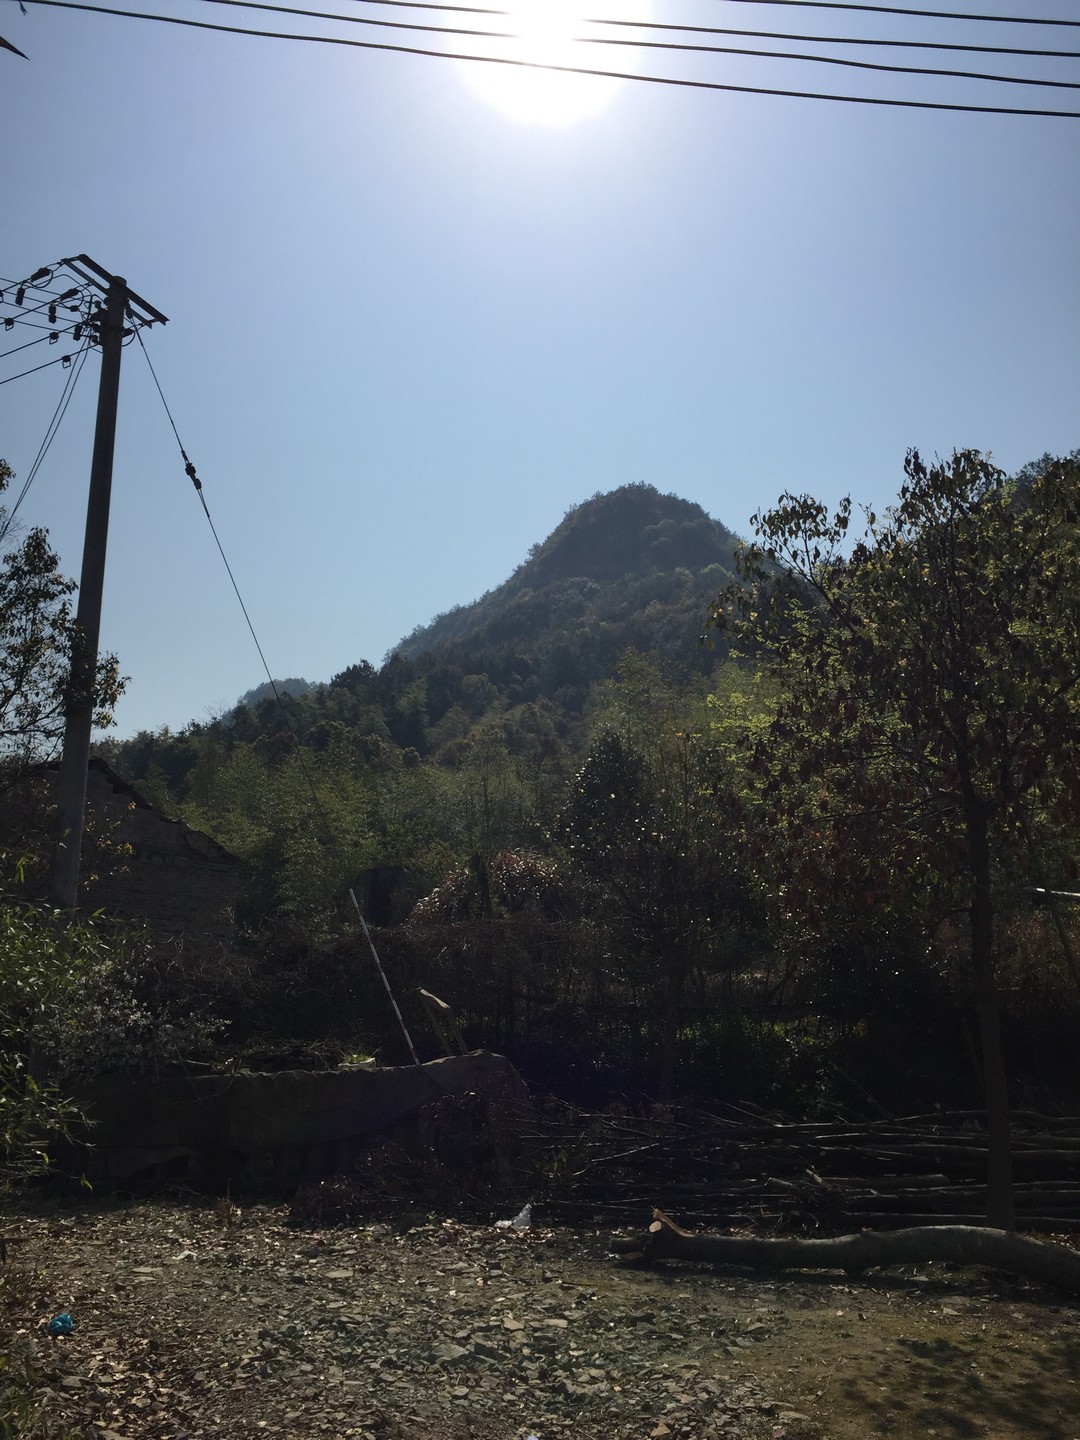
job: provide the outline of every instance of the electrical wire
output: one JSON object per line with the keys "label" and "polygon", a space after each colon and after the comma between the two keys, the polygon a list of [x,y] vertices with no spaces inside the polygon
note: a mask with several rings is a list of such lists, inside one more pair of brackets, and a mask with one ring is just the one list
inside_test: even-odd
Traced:
{"label": "electrical wire", "polygon": [[[606,39],[582,36],[582,42],[689,53],[721,54],[831,65],[875,72],[918,76],[968,79],[1017,85],[1080,90],[1080,82],[1012,76],[985,72],[939,68],[893,65],[849,58],[750,48],[691,44],[676,42]],[[215,0],[216,4],[227,0]]]}
{"label": "electrical wire", "polygon": [[[32,289],[58,300],[64,298],[67,293],[56,290],[51,290],[41,284],[33,285],[28,279],[19,281],[0,276],[0,297],[4,290],[24,288],[28,290]],[[49,269],[58,267],[45,267]]]}
{"label": "electrical wire", "polygon": [[366,16],[317,11],[259,2],[259,0],[202,0],[203,3],[289,15],[310,19],[331,21],[347,24],[417,32],[490,39],[511,40],[518,38],[514,32],[460,27],[451,27],[382,19]]}
{"label": "electrical wire", "polygon": [[[4,322],[9,330],[13,325],[28,325],[36,330],[62,330],[65,325],[83,324],[91,308],[91,302],[84,291],[79,292],[78,302],[73,302],[73,291],[67,291],[56,300],[45,300],[35,305],[17,305],[15,300],[0,300],[0,304],[5,305],[15,311],[13,315],[5,315]],[[46,324],[35,324],[32,317],[38,317],[45,313]],[[60,307],[66,312],[62,321],[59,317]],[[69,320],[69,315],[79,315],[79,320]],[[15,295],[19,295],[18,287]]]}
{"label": "electrical wire", "polygon": [[[879,37],[824,36],[793,32],[758,31],[727,27],[700,26],[650,21],[616,20],[596,20],[587,22],[617,27],[638,28],[687,33],[836,45],[944,51],[1035,58],[1080,59],[1080,51],[1061,50],[953,42],[913,40]],[[360,3],[414,3],[414,0],[359,0]]]}
{"label": "electrical wire", "polygon": [[56,335],[59,340],[60,334],[72,333],[74,326],[67,329],[69,330],[63,332],[57,331],[53,331],[49,334],[40,336],[36,339],[15,347],[9,350],[0,353],[0,360],[8,358],[8,357],[33,346],[50,341],[52,333]]}
{"label": "electrical wire", "polygon": [[[659,40],[582,35],[576,43],[687,53],[732,55],[829,65],[875,72],[929,77],[969,79],[1017,85],[1080,90],[1080,81],[1019,77],[975,71],[894,65],[874,61],[782,51]],[[337,20],[343,23],[435,34],[512,40],[517,38],[513,33],[440,26],[331,13],[269,3],[269,0],[202,0],[205,3],[320,20]]]}
{"label": "electrical wire", "polygon": [[[743,3],[753,3],[763,8],[770,4],[786,4],[810,8],[865,11],[899,15],[972,20],[988,20],[1019,24],[1072,25],[1080,22],[1010,16],[987,16],[863,4],[827,3],[821,0],[816,5],[810,0],[743,0]],[[507,16],[513,13],[505,8],[448,3],[444,0],[353,0],[353,3],[375,4],[396,7],[490,15]],[[605,20],[593,22],[590,16],[590,23],[663,24],[663,22],[642,22]]]}
{"label": "electrical wire", "polygon": [[34,271],[32,275],[17,281],[0,277],[0,285],[4,284],[44,290],[48,284],[54,283],[55,272],[63,267],[65,263],[62,259],[40,267]]}
{"label": "electrical wire", "polygon": [[[584,16],[582,24],[637,30],[658,31],[823,44],[969,52],[1021,57],[1075,59],[1080,57],[1080,51],[938,41],[912,40],[884,37],[813,35],[797,32],[786,32],[685,24],[654,20],[635,20],[598,16]],[[512,12],[497,8],[441,3],[437,0],[351,0],[351,3],[447,13],[471,14],[510,18]],[[206,3],[228,3],[228,0],[206,0]]]}
{"label": "electrical wire", "polygon": [[[24,304],[18,308],[22,317],[37,315],[43,311],[48,312],[50,308],[54,307],[58,308],[59,304],[58,300],[46,299],[34,305],[28,305]],[[12,306],[15,303],[6,301],[4,303]]]}
{"label": "electrical wire", "polygon": [[185,472],[194,484],[219,552],[275,698],[280,706],[294,740],[299,741],[284,708],[283,701],[267,662],[248,610],[212,519],[204,495],[202,485],[184,448],[175,422],[140,332],[136,329],[135,334],[142,350],[185,465]]}
{"label": "electrical wire", "polygon": [[0,385],[8,384],[56,364],[70,364],[75,357],[70,353],[40,365],[0,380]]}
{"label": "electrical wire", "polygon": [[526,69],[630,81],[706,91],[825,101],[838,103],[941,112],[1004,115],[1035,118],[1080,119],[1080,111],[1014,106],[998,106],[880,97],[871,97],[727,83],[576,66],[548,64],[523,59],[430,50],[422,47],[349,39],[344,37],[289,33],[230,26],[179,17],[158,15],[88,4],[81,0],[30,0],[35,4],[169,24],[221,33],[454,60],[505,65]]}
{"label": "electrical wire", "polygon": [[[3,316],[6,329],[15,326],[21,326],[51,333],[55,332],[68,333],[58,324],[46,323],[40,324],[28,319],[24,315]],[[78,321],[72,321],[68,323],[67,329],[74,329],[77,324],[89,322],[83,320]],[[7,321],[12,322],[9,327]]]}
{"label": "electrical wire", "polygon": [[992,15],[949,12],[861,3],[843,3],[839,0],[722,0],[722,3],[749,3],[761,6],[781,5],[830,10],[864,12],[893,15],[992,23],[1027,24],[1050,26],[1080,27],[1080,20]]}
{"label": "electrical wire", "polygon": [[[210,513],[201,482],[182,444],[178,430],[139,329],[134,332],[142,350],[185,464],[185,472],[193,482],[217,548],[267,677],[276,702],[296,747],[295,752],[300,769],[310,791],[316,813],[323,826],[329,849],[340,863],[343,858],[305,758],[300,740],[271,671],[233,571]],[[421,1062],[387,977],[353,887],[349,885],[348,893],[377,971],[386,991],[414,1063],[419,1067]]]}
{"label": "electrical wire", "polygon": [[0,529],[0,543],[6,537],[19,509],[36,477],[64,418],[91,347],[89,337],[84,343],[69,371],[60,399],[46,429],[45,436],[14,503],[4,514]]}

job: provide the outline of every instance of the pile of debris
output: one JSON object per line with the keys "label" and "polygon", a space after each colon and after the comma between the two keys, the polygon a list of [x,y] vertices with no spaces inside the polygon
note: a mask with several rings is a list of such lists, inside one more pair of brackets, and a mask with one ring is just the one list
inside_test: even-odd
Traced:
{"label": "pile of debris", "polygon": [[[983,1112],[955,1111],[873,1121],[832,1120],[796,1122],[740,1106],[712,1114],[653,1106],[650,1114],[613,1113],[587,1114],[549,1103],[530,1135],[531,1145],[556,1157],[549,1177],[545,1214],[571,1222],[594,1217],[615,1223],[630,1221],[655,1204],[689,1222],[712,1228],[836,1232],[933,1224],[979,1224],[985,1215],[987,1144]],[[1021,1230],[1057,1233],[1080,1232],[1080,1120],[1014,1111],[1012,1121],[1017,1224]]]}

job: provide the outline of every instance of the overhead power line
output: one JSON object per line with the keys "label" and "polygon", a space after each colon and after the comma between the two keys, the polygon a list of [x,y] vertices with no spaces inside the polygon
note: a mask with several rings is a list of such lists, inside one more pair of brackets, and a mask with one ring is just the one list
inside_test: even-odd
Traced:
{"label": "overhead power line", "polygon": [[[48,284],[44,283],[31,285],[29,280],[20,281],[0,276],[0,300],[2,300],[8,290],[16,290],[21,287],[31,288],[37,292],[60,300],[71,291],[61,291],[49,288]],[[50,271],[58,267],[49,267]]]}
{"label": "overhead power line", "polygon": [[45,332],[0,354],[1,361],[41,344],[59,344],[61,339],[69,338],[82,345],[75,352],[58,355],[54,359],[2,378],[0,384],[10,383],[58,364],[68,371],[60,396],[41,443],[14,502],[4,513],[0,527],[0,541],[6,538],[19,510],[45,459],[66,412],[94,338],[91,322],[92,300],[82,282],[59,289],[53,283],[57,271],[62,269],[64,262],[42,267],[21,281],[0,276],[0,305],[14,312],[3,315],[3,329],[5,334],[19,327]]}
{"label": "overhead power line", "polygon": [[0,542],[5,538],[44,461],[66,413],[91,347],[89,336],[84,342],[69,370],[60,398],[49,422],[42,442],[12,506],[6,512],[0,525]]}
{"label": "overhead power line", "polygon": [[[749,30],[739,28],[704,26],[618,19],[614,20],[597,20],[589,22],[611,26],[696,34],[847,46],[973,53],[1032,58],[1080,59],[1080,51],[968,43],[860,36],[810,35],[804,33]],[[365,0],[365,3],[412,3],[412,0]]]}
{"label": "overhead power line", "polygon": [[1080,27],[1080,20],[977,14],[966,12],[948,12],[862,3],[843,3],[839,0],[722,0],[722,3],[750,3],[758,5],[778,5],[831,10],[863,12],[914,17],[957,20],[985,23],[998,23]]}
{"label": "overhead power line", "polygon": [[[187,476],[192,480],[215,543],[269,682],[273,695],[296,747],[295,752],[302,773],[311,795],[314,809],[322,824],[328,847],[340,864],[344,858],[306,760],[301,742],[269,666],[243,597],[208,507],[202,485],[182,443],[176,424],[140,332],[136,330],[136,334],[183,460]],[[347,892],[378,974],[382,982],[415,1066],[420,1066],[421,1061],[387,976],[353,886],[349,886]]]}
{"label": "overhead power line", "polygon": [[[927,40],[914,40],[885,37],[818,35],[727,27],[684,24],[657,20],[636,20],[598,16],[586,16],[581,19],[583,24],[648,31],[658,31],[823,44],[966,52],[1042,58],[1080,59],[1080,51]],[[352,0],[350,3],[452,14],[465,14],[509,18],[512,13],[503,8],[487,7],[447,3],[443,0]]]}
{"label": "overhead power line", "polygon": [[31,368],[18,374],[0,379],[0,386],[20,379],[56,364],[70,365],[75,357],[69,353],[52,360]]}
{"label": "overhead power line", "polygon": [[[29,318],[25,315],[20,314],[13,316],[4,316],[5,329],[9,329],[17,326],[47,332],[45,339],[48,333],[56,333],[59,329],[61,333],[68,333],[64,327],[47,320],[43,323],[38,320]],[[75,329],[75,322],[72,322],[68,329]],[[30,311],[31,315],[38,312]]]}
{"label": "overhead power line", "polygon": [[48,333],[39,336],[35,339],[13,347],[0,353],[0,360],[5,359],[26,349],[44,343],[57,343],[62,336],[73,333],[75,326],[71,325],[62,330],[48,330]]}
{"label": "overhead power line", "polygon": [[[771,4],[793,5],[797,7],[868,12],[930,18],[941,18],[1021,24],[1080,26],[1080,21],[1053,19],[1037,19],[1027,16],[973,15],[969,13],[961,13],[850,3],[831,3],[827,0],[729,0],[729,3],[753,3],[762,8]],[[445,0],[352,0],[352,2],[401,8],[419,9],[507,17],[514,13],[503,7],[476,6],[450,3]],[[584,17],[587,23],[657,25],[663,28],[681,28],[667,26],[663,22],[643,21],[622,21],[609,18]]]}
{"label": "overhead power line", "polygon": [[[750,48],[693,44],[685,42],[587,35],[578,37],[578,43],[699,54],[719,54],[838,66],[875,72],[941,78],[955,78],[1047,88],[1080,89],[1080,81],[1020,77],[977,71],[893,65],[849,58]],[[202,0],[206,3],[244,9],[359,25],[446,35],[512,40],[517,37],[511,32],[500,32],[378,19],[365,16],[344,15],[270,3],[266,0]]]}
{"label": "overhead power line", "polygon": [[[584,24],[648,30],[658,30],[825,44],[856,45],[937,50],[968,51],[1049,58],[1080,58],[1080,52],[1033,48],[924,40],[910,40],[882,37],[854,37],[769,31],[727,27],[691,25],[655,20],[632,20],[607,16],[583,16]],[[351,0],[351,3],[406,9],[510,18],[513,13],[503,8],[455,4],[442,0]],[[900,14],[924,14],[935,19],[939,12],[896,11]],[[1014,18],[1013,24],[1031,23],[1028,18]],[[1070,24],[1074,22],[1047,21],[1033,23]],[[762,5],[769,0],[757,0]],[[1009,17],[989,17],[997,20]]]}
{"label": "overhead power line", "polygon": [[839,103],[957,113],[990,114],[1045,118],[1080,119],[1080,112],[1019,106],[993,106],[954,102],[861,96],[655,75],[589,67],[544,63],[520,58],[435,50],[423,47],[334,36],[301,34],[232,26],[176,16],[166,16],[89,4],[81,0],[30,0],[35,4],[147,21],[254,38],[271,39],[413,55],[440,59],[514,66],[518,68],[709,91],[825,101]]}

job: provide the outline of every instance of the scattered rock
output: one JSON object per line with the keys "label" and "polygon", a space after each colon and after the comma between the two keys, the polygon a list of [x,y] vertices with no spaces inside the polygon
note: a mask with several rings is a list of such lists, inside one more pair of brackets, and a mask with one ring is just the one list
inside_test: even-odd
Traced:
{"label": "scattered rock", "polygon": [[[859,1290],[865,1353],[857,1358],[835,1315],[838,1296],[820,1283],[626,1269],[606,1256],[607,1237],[533,1227],[522,1233],[427,1219],[402,1235],[375,1225],[313,1233],[289,1228],[284,1211],[260,1206],[223,1225],[215,1209],[149,1204],[80,1215],[77,1222],[4,1221],[24,1239],[19,1258],[46,1278],[26,1313],[10,1316],[8,1349],[48,1375],[50,1419],[91,1440],[253,1440],[257,1436],[346,1440],[594,1440],[861,1440],[887,1424],[895,1440],[927,1434],[885,1414],[900,1409],[883,1379],[881,1407],[840,1428],[843,1372],[851,1366],[914,1365],[920,1387],[931,1364],[935,1385],[971,1373],[972,1355],[991,1377],[992,1355],[959,1350],[991,1308],[982,1298],[974,1319],[951,1278],[948,1292]],[[1062,1337],[1043,1380],[1077,1373],[1071,1311],[1052,1317]],[[1061,1418],[1034,1388],[1023,1392],[1035,1418],[1031,1433],[1073,1435]],[[43,1319],[70,1305],[80,1325],[60,1346],[45,1337]],[[1017,1312],[1030,1332],[1049,1333],[1045,1308]],[[887,1322],[895,1356],[873,1331]],[[920,1327],[931,1316],[945,1337]],[[961,1432],[937,1427],[944,1440]]]}

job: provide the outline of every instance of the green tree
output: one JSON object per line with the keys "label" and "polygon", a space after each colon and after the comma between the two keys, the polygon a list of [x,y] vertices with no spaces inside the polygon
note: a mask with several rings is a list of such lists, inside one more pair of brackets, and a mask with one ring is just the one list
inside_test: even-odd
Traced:
{"label": "green tree", "polygon": [[252,925],[263,925],[274,915],[321,922],[340,915],[347,903],[347,890],[362,869],[372,861],[376,801],[369,773],[350,738],[335,734],[322,751],[296,750],[272,762],[255,746],[237,745],[224,758],[209,749],[189,776],[189,796],[181,808],[182,818],[194,828],[208,832],[244,863],[241,917]]}
{"label": "green tree", "polygon": [[763,657],[785,688],[770,720],[749,742],[759,799],[773,810],[774,874],[787,874],[782,903],[790,913],[811,914],[841,887],[860,884],[887,900],[924,900],[934,890],[966,911],[971,974],[979,1018],[989,1131],[988,1218],[1007,1227],[1013,1220],[1007,1093],[995,972],[995,905],[1004,900],[1002,874],[1025,859],[1037,824],[1074,824],[1080,816],[1080,731],[1075,693],[1080,677],[1080,548],[1077,529],[1078,466],[1072,460],[1050,464],[1020,491],[981,455],[965,450],[930,468],[910,452],[897,505],[881,520],[867,511],[864,535],[849,549],[850,500],[843,501],[834,515],[811,497],[784,495],[776,508],[753,519],[759,540],[740,555],[743,581],[721,594],[714,618],[739,644]]}
{"label": "green tree", "polygon": [[[69,598],[77,586],[60,573],[45,530],[38,528],[28,531],[15,546],[0,554],[0,756],[9,760],[45,756],[55,750],[64,730],[64,694],[70,668],[71,643],[75,625]],[[115,657],[105,656],[98,661],[95,724],[106,726],[123,686]],[[6,489],[14,474],[8,465],[0,459],[0,494]],[[0,507],[0,545],[11,533],[10,519]]]}
{"label": "green tree", "polygon": [[555,832],[582,876],[595,888],[595,914],[607,937],[606,949],[618,956],[621,982],[635,990],[657,1055],[657,1094],[665,1101],[673,1096],[689,983],[695,975],[704,981],[746,958],[745,934],[754,912],[735,851],[732,798],[727,770],[714,739],[705,705],[676,693],[648,658],[631,651],[624,658],[602,714],[602,726],[572,787]]}

